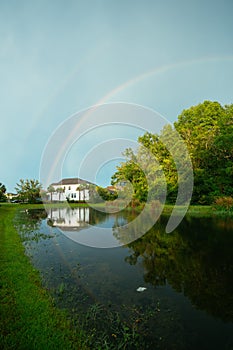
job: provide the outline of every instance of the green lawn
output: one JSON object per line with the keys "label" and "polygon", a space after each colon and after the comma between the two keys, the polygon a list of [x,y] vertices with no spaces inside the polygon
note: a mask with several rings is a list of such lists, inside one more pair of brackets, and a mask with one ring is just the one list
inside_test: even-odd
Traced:
{"label": "green lawn", "polygon": [[13,224],[15,212],[17,206],[13,205],[2,205],[0,208],[0,332],[0,349],[7,349],[27,350],[36,349],[86,349],[87,337],[81,330],[77,330],[70,322],[64,312],[55,308],[52,298],[46,290],[42,288],[39,273],[32,266],[29,260],[25,255],[23,246]]}

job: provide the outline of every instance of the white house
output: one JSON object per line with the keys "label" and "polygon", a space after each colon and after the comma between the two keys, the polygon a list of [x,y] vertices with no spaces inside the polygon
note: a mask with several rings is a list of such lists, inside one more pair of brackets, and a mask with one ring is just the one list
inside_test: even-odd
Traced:
{"label": "white house", "polygon": [[13,201],[17,201],[18,197],[18,194],[14,193],[12,193],[8,192],[4,194],[6,195],[8,201],[10,202]]}
{"label": "white house", "polygon": [[48,188],[52,190],[47,192],[47,199],[50,201],[60,201],[60,202],[68,200],[75,201],[88,201],[90,198],[90,186],[95,184],[88,181],[78,178],[66,178],[68,179],[63,179],[56,183],[52,183]]}

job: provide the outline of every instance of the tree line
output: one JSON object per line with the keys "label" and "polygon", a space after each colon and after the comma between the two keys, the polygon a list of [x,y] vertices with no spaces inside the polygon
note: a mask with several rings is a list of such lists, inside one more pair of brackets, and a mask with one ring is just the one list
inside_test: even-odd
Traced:
{"label": "tree line", "polygon": [[[13,200],[14,201],[18,202],[35,204],[36,203],[41,203],[44,201],[48,201],[47,194],[50,193],[50,199],[49,201],[53,202],[53,193],[58,192],[59,194],[59,202],[60,200],[60,195],[65,192],[63,187],[61,187],[56,189],[51,185],[48,186],[47,191],[42,189],[42,185],[38,180],[34,179],[21,179],[16,185],[15,189],[16,191],[16,195]],[[79,186],[76,190],[80,192],[88,188],[89,194],[89,201],[94,203],[113,200],[117,198],[117,193],[112,193],[107,189],[97,186],[89,184],[84,184]],[[6,187],[0,182],[0,202],[6,202],[7,200],[6,191]],[[80,201],[80,194],[79,196],[76,201]],[[66,199],[70,202],[73,202],[68,198]],[[86,201],[84,194],[84,199],[81,201]]]}
{"label": "tree line", "polygon": [[[193,171],[194,183],[191,203],[204,205],[213,203],[217,201],[221,204],[221,199],[224,205],[233,205],[233,104],[222,106],[219,102],[205,101],[204,102],[184,110],[173,124],[165,125],[159,134],[146,133],[138,138],[138,148],[136,152],[129,148],[124,151],[125,161],[120,163],[112,177],[112,186],[123,182],[125,187],[118,186],[118,194],[112,193],[100,187],[91,190],[90,194],[94,201],[98,201],[98,195],[105,200],[113,200],[118,196],[118,198],[132,198],[132,201],[140,203],[147,201],[158,200],[162,201],[166,196],[166,203],[175,204],[179,187],[181,183],[188,186],[191,176],[187,156],[182,147],[181,138],[186,145],[191,162]],[[19,200],[35,204],[40,199],[42,186],[37,180],[21,179],[16,188]],[[0,182],[0,201],[6,201],[6,187]],[[188,200],[185,190],[179,204],[183,204]],[[178,179],[177,168],[177,162],[182,165],[182,171]],[[156,161],[151,158],[155,157]]]}
{"label": "tree line", "polygon": [[[159,134],[146,133],[138,139],[138,148],[136,152],[129,148],[125,150],[124,155],[126,160],[119,165],[116,172],[112,177],[112,185],[116,184],[122,180],[130,182],[133,186],[133,199],[142,202],[147,200],[160,199],[164,194],[165,190],[164,181],[166,182],[166,199],[167,203],[175,203],[179,186],[177,173],[176,164],[170,151],[168,145],[170,145],[180,156],[180,160],[183,156],[180,146],[180,141],[176,138],[177,132],[182,138],[187,148],[192,164],[194,180],[194,184],[191,204],[210,204],[220,197],[233,196],[233,104],[222,106],[219,102],[205,101],[204,102],[183,111],[178,117],[176,122],[172,125],[166,125]],[[151,154],[156,158],[157,163],[150,161]],[[184,178],[187,182],[189,176],[184,172]],[[148,178],[150,183],[150,192],[148,185]],[[124,190],[127,193],[127,184]],[[184,195],[183,202],[187,199]],[[185,164],[184,158],[182,163]],[[179,181],[183,181],[181,177]]]}

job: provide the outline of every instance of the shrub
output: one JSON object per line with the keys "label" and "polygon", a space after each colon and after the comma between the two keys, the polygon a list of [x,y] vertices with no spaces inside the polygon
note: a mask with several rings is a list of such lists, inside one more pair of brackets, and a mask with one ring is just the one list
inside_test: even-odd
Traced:
{"label": "shrub", "polygon": [[220,197],[216,198],[213,207],[216,209],[226,211],[233,211],[233,197],[227,196],[223,197]]}
{"label": "shrub", "polygon": [[150,202],[151,206],[151,211],[154,211],[162,209],[161,208],[161,204],[159,200],[153,200]]}
{"label": "shrub", "polygon": [[142,204],[139,199],[135,198],[134,199],[133,198],[129,204],[132,208],[134,208],[138,207]]}

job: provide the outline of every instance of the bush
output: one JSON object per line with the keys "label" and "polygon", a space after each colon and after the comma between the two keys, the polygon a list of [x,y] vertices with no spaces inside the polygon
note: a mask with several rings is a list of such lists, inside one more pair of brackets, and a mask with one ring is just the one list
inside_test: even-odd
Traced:
{"label": "bush", "polygon": [[134,199],[133,198],[129,204],[130,207],[134,208],[138,207],[142,204],[139,199],[135,198]]}
{"label": "bush", "polygon": [[151,211],[154,211],[162,209],[161,208],[161,204],[159,200],[153,200],[150,202],[151,206]]}
{"label": "bush", "polygon": [[114,193],[110,192],[108,189],[100,187],[97,187],[97,192],[101,198],[105,201],[112,201],[116,199],[117,199],[118,196],[116,192]]}
{"label": "bush", "polygon": [[117,199],[113,201],[106,201],[105,203],[105,207],[108,208],[112,208],[121,210],[125,208],[127,203],[125,200],[121,199]]}
{"label": "bush", "polygon": [[216,209],[224,211],[233,211],[233,197],[227,196],[223,197],[216,198],[213,207]]}

